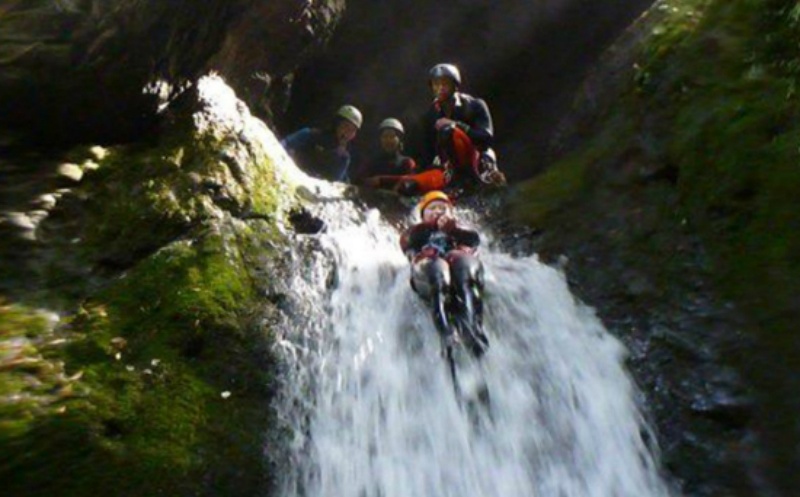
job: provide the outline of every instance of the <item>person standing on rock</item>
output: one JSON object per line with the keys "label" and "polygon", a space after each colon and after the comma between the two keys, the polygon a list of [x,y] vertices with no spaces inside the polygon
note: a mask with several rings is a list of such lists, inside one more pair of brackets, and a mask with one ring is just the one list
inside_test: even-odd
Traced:
{"label": "person standing on rock", "polygon": [[344,105],[338,109],[333,121],[329,127],[324,129],[306,127],[290,135],[280,142],[300,168],[310,175],[330,181],[349,182],[349,170],[351,162],[350,144],[357,134],[363,123],[362,113],[355,107],[351,105]]}
{"label": "person standing on rock", "polygon": [[453,64],[438,64],[429,71],[429,83],[434,99],[423,121],[425,162],[432,165],[431,169],[441,171],[443,186],[453,187],[468,186],[477,182],[481,184],[504,185],[506,181],[504,174],[498,170],[496,156],[492,148],[494,136],[492,117],[485,101],[459,91],[462,81],[459,69]]}

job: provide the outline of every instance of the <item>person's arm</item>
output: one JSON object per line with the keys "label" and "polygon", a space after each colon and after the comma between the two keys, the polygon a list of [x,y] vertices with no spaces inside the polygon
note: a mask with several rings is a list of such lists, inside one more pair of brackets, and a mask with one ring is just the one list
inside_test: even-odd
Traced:
{"label": "person's arm", "polygon": [[313,140],[314,134],[312,128],[303,128],[291,134],[282,140],[281,144],[291,156],[296,150],[301,150],[309,146]]}
{"label": "person's arm", "polygon": [[480,236],[477,231],[458,226],[457,221],[453,218],[447,218],[439,224],[439,228],[449,236],[455,245],[462,246],[466,246],[472,248],[478,247],[480,243]]}
{"label": "person's arm", "polygon": [[468,124],[460,121],[456,121],[456,125],[469,136],[473,143],[481,149],[485,149],[493,146],[493,135],[494,131],[492,118],[487,105],[483,99],[476,98],[470,100],[468,104],[470,106],[469,112],[472,123]]}
{"label": "person's arm", "polygon": [[416,225],[407,229],[401,236],[400,241],[400,245],[403,252],[408,258],[412,258],[418,250],[414,250],[412,243],[412,235],[415,230]]}
{"label": "person's arm", "polygon": [[369,163],[362,162],[356,166],[353,166],[356,162],[352,160],[351,167],[351,171],[350,178],[353,183],[359,185],[372,186],[368,184],[370,179],[372,178],[372,171]]}
{"label": "person's arm", "polygon": [[455,240],[458,245],[463,246],[467,246],[473,248],[480,246],[480,234],[476,231],[464,228],[456,227],[449,235]]}
{"label": "person's arm", "polygon": [[409,228],[401,237],[401,248],[407,256],[412,257],[422,250],[427,243],[431,232],[431,227],[422,222]]}

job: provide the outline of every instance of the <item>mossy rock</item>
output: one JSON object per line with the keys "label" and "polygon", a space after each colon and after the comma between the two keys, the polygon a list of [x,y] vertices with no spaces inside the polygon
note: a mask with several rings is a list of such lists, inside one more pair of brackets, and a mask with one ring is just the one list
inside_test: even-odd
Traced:
{"label": "mossy rock", "polygon": [[620,177],[632,156],[641,168],[654,164],[666,171],[678,194],[679,204],[663,211],[669,216],[685,220],[701,235],[714,259],[720,289],[766,322],[795,309],[800,283],[800,214],[794,202],[800,187],[798,140],[800,133],[800,94],[796,91],[800,76],[800,55],[790,49],[800,37],[800,8],[791,2],[763,0],[678,0],[657,2],[649,15],[658,17],[634,58],[627,90],[597,119],[593,135],[542,175],[519,187],[513,206],[518,221],[545,226],[560,208],[595,191],[619,188],[632,191],[651,178],[630,175],[622,184],[614,185],[614,178]]}
{"label": "mossy rock", "polygon": [[65,316],[54,330],[38,311],[21,305],[0,305],[0,355],[10,343],[23,366],[0,366],[0,476],[8,495],[171,495],[258,495],[267,491],[275,476],[265,450],[268,434],[276,432],[271,404],[275,388],[271,330],[266,326],[276,309],[261,297],[279,275],[258,273],[286,241],[280,231],[281,207],[293,204],[292,192],[278,177],[264,139],[265,126],[252,118],[230,92],[226,101],[230,108],[210,108],[215,102],[199,99],[176,115],[170,126],[156,142],[102,149],[77,148],[66,158],[86,171],[80,185],[65,193],[42,227],[44,262],[42,291],[24,298],[39,305],[58,303]]}
{"label": "mossy rock", "polygon": [[800,95],[797,90],[800,82],[800,6],[794,1],[770,0],[659,0],[634,29],[640,30],[639,46],[613,52],[612,67],[630,67],[617,88],[590,87],[586,94],[601,102],[596,112],[575,124],[574,134],[587,138],[573,147],[542,176],[520,186],[511,206],[519,221],[546,228],[542,243],[553,243],[560,250],[570,243],[577,253],[584,242],[598,250],[586,259],[603,265],[608,274],[583,276],[584,281],[602,282],[606,296],[630,298],[634,313],[650,305],[646,298],[619,290],[623,271],[636,270],[654,284],[654,297],[678,303],[683,296],[668,296],[708,282],[731,320],[741,324],[742,336],[728,339],[758,345],[736,350],[724,357],[755,385],[759,402],[755,422],[764,438],[766,472],[791,492],[797,460],[796,448],[800,435],[795,420],[798,405],[792,393],[797,391],[796,358],[800,351],[795,330],[800,314],[800,214],[796,200],[800,185]]}
{"label": "mossy rock", "polygon": [[[5,488],[13,495],[216,495],[254,495],[270,483],[262,446],[270,421],[269,400],[273,387],[269,332],[258,324],[266,311],[258,300],[235,235],[205,233],[195,241],[174,242],[136,266],[115,283],[86,302],[61,331],[71,342],[61,355],[66,365],[65,376],[81,376],[71,384],[71,393],[50,410],[32,416],[24,412],[4,412],[1,472]],[[22,325],[34,331],[40,326],[33,317]]]}
{"label": "mossy rock", "polygon": [[258,170],[243,178],[225,157],[228,149],[237,146],[232,139],[217,140],[207,136],[192,136],[192,132],[173,136],[156,146],[142,146],[114,149],[99,163],[99,168],[90,175],[83,191],[87,201],[80,209],[88,214],[81,243],[92,258],[114,266],[124,267],[188,232],[194,226],[210,219],[218,219],[226,212],[245,217],[269,217],[276,212],[275,175],[272,164],[266,156],[240,158],[244,162],[252,158],[249,166]]}

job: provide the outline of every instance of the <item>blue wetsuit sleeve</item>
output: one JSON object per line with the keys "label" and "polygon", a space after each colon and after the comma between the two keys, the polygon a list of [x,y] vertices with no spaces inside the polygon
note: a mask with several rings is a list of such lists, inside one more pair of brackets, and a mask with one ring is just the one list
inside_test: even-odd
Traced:
{"label": "blue wetsuit sleeve", "polygon": [[281,144],[287,151],[304,149],[311,144],[313,137],[312,128],[303,128],[291,134],[282,140]]}

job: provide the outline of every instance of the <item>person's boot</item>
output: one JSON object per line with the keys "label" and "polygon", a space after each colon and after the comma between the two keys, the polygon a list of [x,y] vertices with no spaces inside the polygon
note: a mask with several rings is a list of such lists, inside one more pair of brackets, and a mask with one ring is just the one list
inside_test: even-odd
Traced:
{"label": "person's boot", "polygon": [[440,335],[444,351],[452,350],[452,348],[460,343],[460,337],[456,332],[454,323],[452,323],[448,310],[449,300],[443,288],[442,290],[435,295],[432,302],[434,322]]}
{"label": "person's boot", "polygon": [[477,357],[481,357],[489,348],[489,342],[487,337],[483,330],[482,325],[477,325],[473,331],[473,352]]}
{"label": "person's boot", "polygon": [[485,151],[481,152],[475,173],[484,185],[504,186],[508,183],[505,176],[498,168],[496,155],[493,149],[488,149]]}
{"label": "person's boot", "polygon": [[483,312],[482,297],[479,289],[477,285],[473,283],[469,283],[462,289],[463,295],[464,320],[466,327],[470,333],[473,353],[478,357],[482,356],[489,347],[489,341],[483,329]]}

